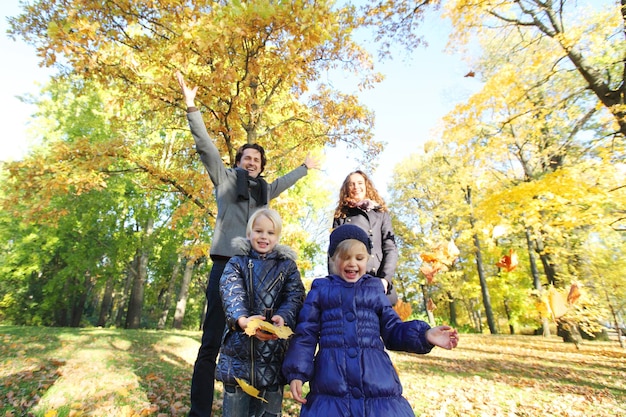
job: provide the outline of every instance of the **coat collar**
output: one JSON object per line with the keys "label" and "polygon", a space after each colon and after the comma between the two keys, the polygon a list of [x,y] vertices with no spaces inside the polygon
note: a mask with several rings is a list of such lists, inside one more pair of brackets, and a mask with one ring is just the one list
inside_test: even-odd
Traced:
{"label": "coat collar", "polygon": [[[235,250],[235,255],[252,256],[258,258],[261,256],[257,252],[253,250],[250,242],[247,238],[243,237],[236,237],[231,240],[232,246]],[[297,259],[297,255],[295,251],[290,247],[285,245],[277,244],[272,252],[267,256],[270,258],[286,259],[290,259],[294,261]]]}

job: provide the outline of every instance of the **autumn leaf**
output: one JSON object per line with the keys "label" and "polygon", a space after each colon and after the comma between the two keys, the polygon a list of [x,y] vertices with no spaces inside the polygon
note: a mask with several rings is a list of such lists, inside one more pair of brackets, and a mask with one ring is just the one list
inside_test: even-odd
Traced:
{"label": "autumn leaf", "polygon": [[411,304],[403,301],[399,299],[395,306],[393,306],[394,311],[398,314],[401,320],[404,321],[411,315],[412,311]]}
{"label": "autumn leaf", "polygon": [[453,264],[458,257],[460,253],[459,249],[455,245],[454,241],[450,240],[449,242],[441,243],[435,246],[431,251],[420,254],[421,259],[425,262],[432,263],[441,263],[449,266]]}
{"label": "autumn leaf", "polygon": [[261,400],[262,401],[267,403],[267,400],[259,396],[260,392],[260,391],[253,386],[249,384],[245,381],[241,379],[237,378],[235,378],[235,379],[244,392],[253,397]]}
{"label": "autumn leaf", "polygon": [[245,333],[250,336],[254,336],[256,334],[256,330],[259,329],[276,335],[282,339],[288,339],[294,332],[287,326],[277,326],[270,322],[255,318],[250,320],[245,330]]}
{"label": "autumn leaf", "polygon": [[518,257],[514,250],[510,248],[509,255],[503,255],[500,260],[496,264],[496,266],[508,272],[515,270],[518,265]]}
{"label": "autumn leaf", "polygon": [[548,290],[548,301],[550,309],[552,314],[552,318],[555,320],[565,315],[568,309],[567,297],[564,293],[553,287]]}
{"label": "autumn leaf", "polygon": [[431,298],[429,298],[427,302],[427,310],[431,312],[435,310],[437,307]]}
{"label": "autumn leaf", "polygon": [[431,285],[434,281],[434,277],[438,272],[442,270],[443,266],[443,265],[437,262],[436,263],[428,264],[423,264],[420,268],[420,272],[422,272],[426,278],[427,282]]}
{"label": "autumn leaf", "polygon": [[574,283],[574,284],[571,285],[569,293],[567,297],[567,302],[570,304],[574,304],[579,299],[581,294],[578,285]]}

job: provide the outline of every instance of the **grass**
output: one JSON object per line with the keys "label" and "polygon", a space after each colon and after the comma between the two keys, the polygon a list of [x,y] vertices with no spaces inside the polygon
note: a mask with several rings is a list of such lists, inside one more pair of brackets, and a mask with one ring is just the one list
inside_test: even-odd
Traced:
{"label": "grass", "polygon": [[[49,417],[112,416],[184,416],[188,412],[189,384],[201,334],[189,331],[169,331],[53,328],[0,326],[0,417],[25,416]],[[540,336],[463,335],[458,349],[450,351],[435,348],[428,356],[390,352],[401,378],[406,396],[418,416],[427,417],[468,416],[626,416],[626,351],[616,342],[584,342],[578,350],[573,344],[563,343],[560,338],[544,338]],[[298,416],[299,407],[291,398],[285,398],[284,417]],[[215,416],[220,416],[221,385],[216,383]]]}

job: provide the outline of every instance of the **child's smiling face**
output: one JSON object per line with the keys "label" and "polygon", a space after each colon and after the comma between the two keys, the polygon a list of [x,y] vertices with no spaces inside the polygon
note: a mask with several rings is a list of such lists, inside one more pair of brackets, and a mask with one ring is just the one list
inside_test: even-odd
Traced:
{"label": "child's smiling face", "polygon": [[357,240],[350,239],[351,245],[343,250],[343,248],[339,248],[334,259],[334,272],[347,282],[357,282],[366,272],[367,263],[370,256],[364,244]]}
{"label": "child's smiling face", "polygon": [[271,252],[278,242],[280,236],[276,233],[274,224],[268,217],[261,215],[255,220],[250,233],[247,237],[250,242],[253,249],[260,254],[266,254]]}

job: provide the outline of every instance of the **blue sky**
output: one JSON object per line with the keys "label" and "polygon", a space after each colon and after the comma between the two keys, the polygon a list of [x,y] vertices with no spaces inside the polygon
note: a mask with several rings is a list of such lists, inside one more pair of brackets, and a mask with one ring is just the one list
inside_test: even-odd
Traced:
{"label": "blue sky", "polygon": [[[421,152],[421,146],[439,126],[441,118],[453,108],[454,104],[467,98],[478,86],[477,80],[463,77],[469,69],[459,56],[447,55],[444,50],[449,24],[435,16],[426,20],[421,27],[429,46],[417,49],[407,56],[398,56],[396,60],[376,64],[376,69],[386,75],[386,79],[373,89],[360,94],[362,102],[376,113],[375,138],[387,143],[379,159],[379,167],[372,175],[375,185],[384,195],[394,166],[412,153]],[[0,111],[3,134],[0,138],[0,160],[15,160],[24,155],[31,143],[27,130],[28,117],[36,110],[32,107],[21,102],[15,97],[37,93],[53,71],[39,67],[34,48],[20,41],[13,41],[5,34],[8,27],[6,18],[20,13],[19,0],[3,0],[0,6],[0,47],[5,65],[0,66]],[[328,154],[324,170],[330,187],[337,190],[345,175],[358,168],[370,171],[367,167],[360,167],[347,151],[339,148]]]}

